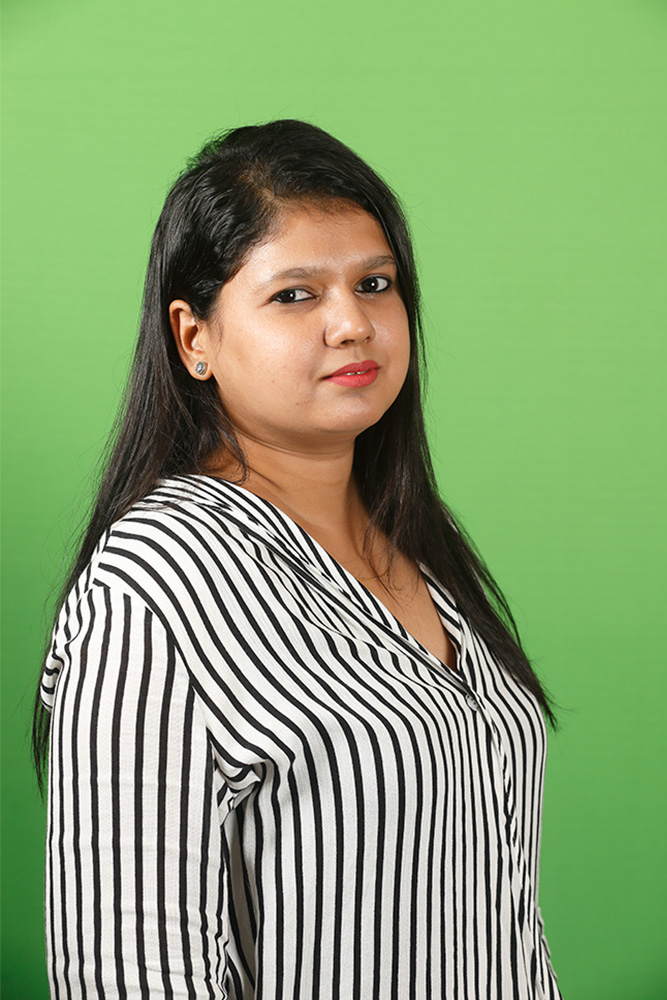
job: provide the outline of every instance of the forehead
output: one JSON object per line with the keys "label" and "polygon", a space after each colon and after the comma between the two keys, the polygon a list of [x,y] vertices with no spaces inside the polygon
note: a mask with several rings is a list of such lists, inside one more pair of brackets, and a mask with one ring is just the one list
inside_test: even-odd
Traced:
{"label": "forehead", "polygon": [[267,240],[252,250],[241,270],[259,277],[260,272],[269,274],[278,267],[332,266],[338,268],[347,264],[351,266],[366,258],[391,252],[382,228],[376,219],[360,207],[342,202],[332,207],[294,205],[283,210],[278,217],[276,226]]}

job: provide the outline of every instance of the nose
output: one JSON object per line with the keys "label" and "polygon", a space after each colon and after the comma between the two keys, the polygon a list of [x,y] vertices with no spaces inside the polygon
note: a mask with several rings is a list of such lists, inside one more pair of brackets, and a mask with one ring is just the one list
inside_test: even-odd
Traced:
{"label": "nose", "polygon": [[325,341],[328,346],[337,347],[349,342],[364,342],[372,338],[375,333],[374,327],[362,304],[353,292],[339,294],[330,304],[324,334]]}

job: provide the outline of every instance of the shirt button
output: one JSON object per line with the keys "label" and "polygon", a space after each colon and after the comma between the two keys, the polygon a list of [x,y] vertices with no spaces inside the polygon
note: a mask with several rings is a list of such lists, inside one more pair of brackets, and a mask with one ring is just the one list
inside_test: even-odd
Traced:
{"label": "shirt button", "polygon": [[478,704],[476,700],[472,694],[468,694],[466,697],[466,702],[470,708],[474,711],[478,710]]}

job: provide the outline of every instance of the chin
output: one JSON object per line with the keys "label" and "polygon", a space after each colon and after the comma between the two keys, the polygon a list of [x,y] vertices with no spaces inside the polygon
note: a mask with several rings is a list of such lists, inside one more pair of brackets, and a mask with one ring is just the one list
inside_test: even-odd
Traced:
{"label": "chin", "polygon": [[329,433],[347,434],[355,437],[355,438],[371,427],[379,421],[385,412],[384,410],[376,415],[363,421],[357,420],[351,420],[334,427],[329,428]]}

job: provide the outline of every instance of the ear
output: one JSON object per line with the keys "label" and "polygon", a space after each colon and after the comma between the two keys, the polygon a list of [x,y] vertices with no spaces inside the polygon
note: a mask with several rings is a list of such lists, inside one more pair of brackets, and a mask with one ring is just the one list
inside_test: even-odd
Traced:
{"label": "ear", "polygon": [[[169,310],[170,323],[179,355],[185,367],[192,376],[200,380],[205,380],[211,377],[212,371],[209,357],[210,339],[209,324],[196,320],[188,303],[183,300],[175,300],[170,303]],[[199,371],[195,370],[198,365]],[[204,366],[202,371],[202,361]]]}

